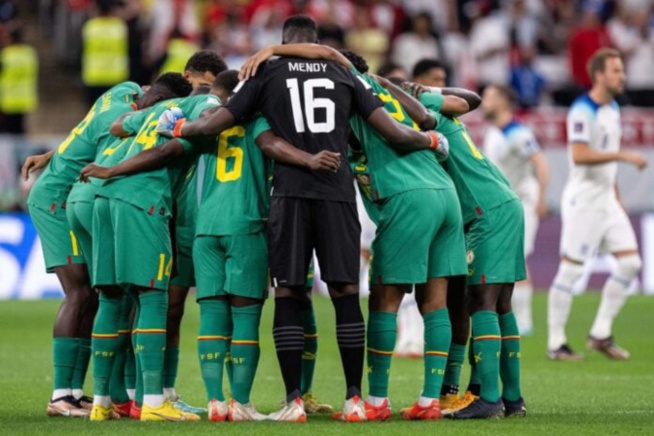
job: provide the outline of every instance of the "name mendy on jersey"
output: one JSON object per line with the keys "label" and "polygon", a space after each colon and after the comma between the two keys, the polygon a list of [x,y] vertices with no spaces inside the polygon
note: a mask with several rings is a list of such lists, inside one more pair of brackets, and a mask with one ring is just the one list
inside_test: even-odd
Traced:
{"label": "name mendy on jersey", "polygon": [[317,72],[326,72],[327,64],[318,62],[307,63],[301,62],[288,63],[289,71],[310,72],[310,73]]}

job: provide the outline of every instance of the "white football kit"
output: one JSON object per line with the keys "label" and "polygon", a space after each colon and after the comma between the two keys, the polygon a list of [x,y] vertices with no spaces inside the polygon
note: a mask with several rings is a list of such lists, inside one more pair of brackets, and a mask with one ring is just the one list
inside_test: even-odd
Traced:
{"label": "white football kit", "polygon": [[[577,165],[572,160],[571,149],[569,149],[569,166],[570,170],[567,183],[562,196],[561,212],[562,216],[561,255],[579,262],[585,262],[599,251],[612,252],[637,249],[637,242],[633,229],[626,213],[618,201],[615,189],[617,170],[617,161],[599,165]],[[595,151],[604,152],[618,152],[620,148],[621,130],[620,110],[616,102],[599,106],[587,94],[578,98],[571,107],[567,119],[568,144],[583,143]]]}
{"label": "white football kit", "polygon": [[539,193],[539,188],[537,179],[530,161],[531,157],[541,150],[532,131],[525,125],[514,120],[501,129],[493,126],[488,129],[484,139],[484,150],[489,159],[498,167],[509,181],[512,188],[521,200],[523,205],[525,218],[525,258],[533,252],[538,225],[537,205]]}

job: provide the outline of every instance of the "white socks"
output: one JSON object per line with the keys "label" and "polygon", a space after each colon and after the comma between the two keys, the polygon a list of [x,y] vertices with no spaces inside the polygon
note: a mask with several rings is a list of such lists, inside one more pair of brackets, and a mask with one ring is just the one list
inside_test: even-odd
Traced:
{"label": "white socks", "polygon": [[55,389],[52,394],[51,400],[54,400],[63,397],[72,395],[72,393],[71,389]]}
{"label": "white socks", "polygon": [[163,390],[163,394],[165,399],[168,400],[175,400],[177,399],[177,395],[174,387],[164,387]]}
{"label": "white socks", "polygon": [[616,270],[607,281],[604,286],[602,292],[602,299],[593,325],[589,335],[596,339],[605,339],[611,336],[612,328],[612,324],[625,302],[628,295],[629,286],[638,273],[642,265],[642,262],[639,256],[635,255],[622,256],[617,258],[617,266]]}
{"label": "white socks", "polygon": [[559,348],[567,342],[565,331],[565,326],[568,319],[571,307],[573,295],[573,286],[583,273],[583,265],[561,260],[557,274],[549,291],[548,308],[548,350],[555,350]]}
{"label": "white socks", "polygon": [[158,395],[144,395],[143,404],[153,408],[156,408],[162,405],[164,401],[164,396],[162,393],[161,395],[157,394]]}
{"label": "white socks", "polygon": [[126,390],[129,400],[135,400],[135,389],[126,389]]}
{"label": "white socks", "polygon": [[368,403],[374,407],[378,407],[382,405],[387,398],[383,397],[381,397],[369,396],[367,400]]}
{"label": "white socks", "polygon": [[93,402],[94,405],[99,405],[106,408],[110,406],[111,404],[111,398],[110,396],[106,396],[94,395]]}
{"label": "white socks", "polygon": [[521,335],[531,334],[533,330],[532,305],[533,286],[531,282],[523,281],[515,284],[512,299],[512,308],[517,321],[519,331]]}

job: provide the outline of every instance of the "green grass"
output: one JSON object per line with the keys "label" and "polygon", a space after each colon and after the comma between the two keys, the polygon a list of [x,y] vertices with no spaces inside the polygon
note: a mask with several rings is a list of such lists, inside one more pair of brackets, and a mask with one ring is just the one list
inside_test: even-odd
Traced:
{"label": "green grass", "polygon": [[[588,355],[584,363],[549,362],[545,357],[545,295],[539,294],[535,299],[536,335],[523,340],[523,392],[528,404],[529,416],[525,419],[477,422],[402,422],[396,415],[391,422],[350,425],[333,422],[326,416],[311,417],[306,425],[267,423],[142,423],[125,420],[105,423],[93,423],[83,420],[47,418],[44,413],[51,386],[51,327],[58,305],[57,301],[22,302],[8,301],[0,303],[0,433],[7,435],[20,434],[41,435],[74,434],[113,435],[120,434],[157,435],[186,433],[196,435],[204,434],[249,435],[257,432],[262,435],[298,435],[348,434],[381,436],[420,431],[437,432],[441,434],[591,434],[654,434],[654,368],[654,348],[652,344],[654,298],[638,296],[630,299],[614,328],[620,344],[633,352],[629,362],[612,362],[597,354]],[[339,406],[345,392],[334,334],[334,316],[329,301],[317,298],[316,305],[320,334],[320,346],[314,390],[320,399]],[[252,400],[262,412],[272,412],[283,398],[283,388],[271,338],[272,304],[269,300],[262,324],[262,355]],[[204,391],[200,377],[194,339],[198,324],[198,311],[194,302],[189,302],[183,329],[182,355],[177,389],[186,402],[198,405],[204,403]],[[422,375],[421,361],[395,359],[393,363],[390,391],[395,410],[411,404],[420,391]],[[572,346],[581,349],[598,304],[598,295],[587,295],[576,299],[568,330]],[[92,383],[89,377],[86,390],[91,393]],[[462,379],[467,380],[467,370]]]}

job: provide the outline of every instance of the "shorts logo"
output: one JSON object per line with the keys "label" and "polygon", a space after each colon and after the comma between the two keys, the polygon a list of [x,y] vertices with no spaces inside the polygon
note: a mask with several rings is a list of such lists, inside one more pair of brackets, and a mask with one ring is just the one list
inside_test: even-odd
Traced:
{"label": "shorts logo", "polygon": [[475,256],[473,251],[472,250],[468,250],[466,254],[466,260],[468,265],[470,265],[474,262]]}

